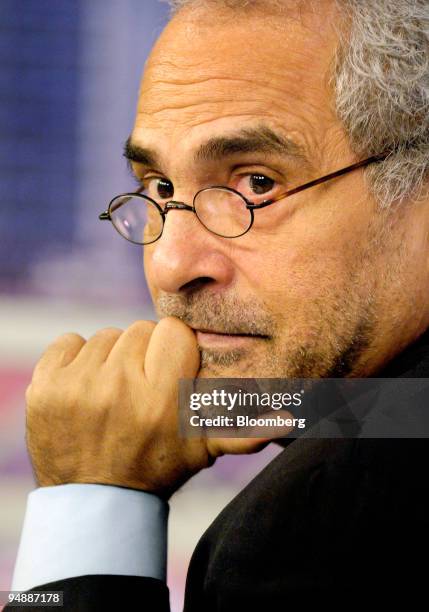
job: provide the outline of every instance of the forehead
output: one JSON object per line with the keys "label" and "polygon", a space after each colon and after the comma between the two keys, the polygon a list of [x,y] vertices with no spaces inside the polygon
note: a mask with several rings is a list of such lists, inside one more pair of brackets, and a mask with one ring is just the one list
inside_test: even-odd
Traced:
{"label": "forehead", "polygon": [[161,141],[185,148],[196,147],[204,138],[260,123],[269,124],[284,137],[292,137],[303,147],[315,147],[325,131],[337,121],[331,108],[328,81],[329,71],[337,43],[337,37],[332,26],[333,10],[331,3],[321,0],[319,8],[325,7],[325,12],[291,11],[289,15],[271,16],[255,11],[227,12],[218,21],[215,13],[209,11],[197,17],[185,13],[174,18],[167,27],[156,44],[146,65],[141,86],[132,140],[150,146]]}

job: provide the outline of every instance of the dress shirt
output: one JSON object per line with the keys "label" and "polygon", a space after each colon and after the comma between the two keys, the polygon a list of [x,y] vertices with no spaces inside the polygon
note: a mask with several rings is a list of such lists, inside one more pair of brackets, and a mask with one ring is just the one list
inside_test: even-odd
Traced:
{"label": "dress shirt", "polygon": [[65,484],[38,488],[29,494],[12,584],[12,590],[28,590],[37,585],[77,576],[99,574],[126,575],[148,577],[166,580],[168,504],[156,495],[141,491],[103,484]]}

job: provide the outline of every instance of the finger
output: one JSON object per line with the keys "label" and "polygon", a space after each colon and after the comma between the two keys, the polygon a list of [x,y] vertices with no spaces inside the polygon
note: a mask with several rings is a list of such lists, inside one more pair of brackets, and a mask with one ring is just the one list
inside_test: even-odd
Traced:
{"label": "finger", "polygon": [[179,378],[195,378],[200,365],[200,356],[194,332],[177,317],[165,317],[157,324],[153,332],[147,349],[144,366],[145,374],[148,381],[153,383],[158,382],[167,384],[171,387],[171,381],[175,382],[177,387]]}
{"label": "finger", "polygon": [[33,374],[39,373],[44,370],[63,367],[68,365],[76,356],[85,344],[86,340],[78,334],[74,333],[65,333],[58,337],[52,342],[48,346],[43,353],[36,366]]}
{"label": "finger", "polygon": [[122,363],[126,361],[139,363],[143,372],[145,355],[151,336],[156,325],[155,321],[138,320],[128,327],[121,335],[113,347],[107,359],[109,363],[116,361]]}
{"label": "finger", "polygon": [[[210,454],[215,458],[224,454],[244,454],[257,452],[263,449],[273,439],[286,437],[294,428],[294,419],[292,414],[288,411],[282,411],[282,424],[277,425],[272,424],[273,414],[272,412],[259,415],[258,419],[262,422],[266,419],[266,424],[250,427],[243,427],[237,428],[237,432],[241,430],[241,432],[246,431],[248,437],[208,438],[207,445]],[[289,421],[290,424],[285,424]]]}
{"label": "finger", "polygon": [[104,362],[123,331],[122,329],[112,327],[99,330],[92,336],[89,339],[75,358],[73,363],[78,365],[83,363],[100,364]]}

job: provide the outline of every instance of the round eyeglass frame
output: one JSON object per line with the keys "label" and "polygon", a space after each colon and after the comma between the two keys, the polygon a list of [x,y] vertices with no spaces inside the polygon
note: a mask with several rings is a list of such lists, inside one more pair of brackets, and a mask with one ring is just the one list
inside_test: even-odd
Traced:
{"label": "round eyeglass frame", "polygon": [[[131,192],[120,194],[114,197],[109,204],[107,211],[99,216],[99,219],[104,220],[104,214],[108,214],[114,228],[121,236],[131,243],[145,246],[157,241],[162,235],[167,214],[171,210],[186,210],[194,213],[202,225],[211,233],[224,238],[237,238],[248,232],[251,228],[254,222],[254,214],[253,209],[258,206],[246,199],[244,195],[232,188],[220,185],[207,187],[200,190],[195,194],[191,205],[173,200],[167,202],[163,209],[155,200],[150,197],[137,192]],[[233,236],[228,236],[210,229],[198,214],[198,206],[195,208],[195,202],[200,194],[206,192],[215,190],[220,191],[225,191],[233,194],[241,199],[246,209],[249,210],[249,222],[244,230],[240,233]],[[160,215],[162,223],[160,232],[156,238],[147,242],[136,241],[131,239],[124,235],[114,221],[112,214],[112,208],[117,200],[126,197],[130,197],[139,198],[148,202],[156,208]]]}

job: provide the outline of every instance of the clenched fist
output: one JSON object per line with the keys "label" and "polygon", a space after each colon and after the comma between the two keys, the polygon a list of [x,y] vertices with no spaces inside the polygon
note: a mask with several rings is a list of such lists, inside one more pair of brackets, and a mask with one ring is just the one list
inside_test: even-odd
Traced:
{"label": "clenched fist", "polygon": [[228,452],[244,453],[259,450],[268,440],[246,439],[215,439],[181,438],[178,432],[178,383],[180,378],[195,378],[201,362],[195,336],[192,330],[177,318],[167,317],[158,322],[137,321],[124,331],[112,327],[99,331],[87,341],[77,334],[63,334],[46,349],[35,369],[31,383],[26,392],[26,438],[36,480],[40,487],[68,483],[104,483],[154,492],[167,498],[190,477],[203,468],[212,465],[216,457]]}

